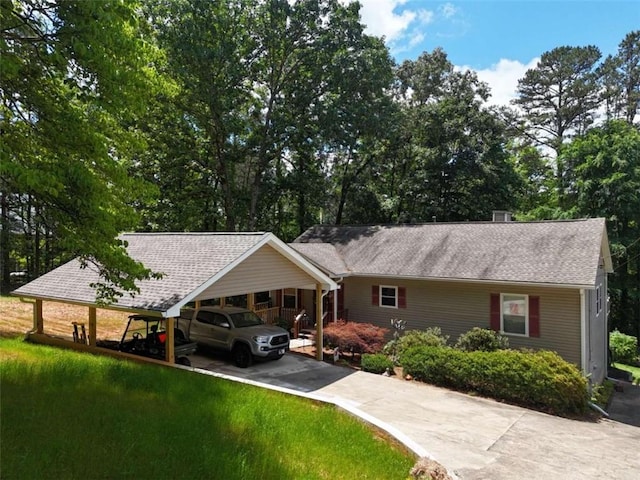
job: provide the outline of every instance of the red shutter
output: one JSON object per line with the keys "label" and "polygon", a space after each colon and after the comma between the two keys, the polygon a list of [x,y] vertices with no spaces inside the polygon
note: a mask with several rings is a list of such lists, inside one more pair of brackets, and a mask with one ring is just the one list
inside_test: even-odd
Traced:
{"label": "red shutter", "polygon": [[406,308],[406,288],[404,287],[398,287],[398,307],[401,308]]}
{"label": "red shutter", "polygon": [[492,293],[490,296],[490,328],[495,331],[500,331],[501,322],[500,315],[500,294]]}
{"label": "red shutter", "polygon": [[373,285],[372,288],[372,305],[379,306],[379,286],[375,285]]}
{"label": "red shutter", "polygon": [[536,296],[529,296],[529,337],[540,337],[540,297]]}

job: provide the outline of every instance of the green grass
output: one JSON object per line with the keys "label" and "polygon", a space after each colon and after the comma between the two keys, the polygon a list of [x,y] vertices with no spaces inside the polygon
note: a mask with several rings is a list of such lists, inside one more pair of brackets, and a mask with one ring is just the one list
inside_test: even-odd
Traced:
{"label": "green grass", "polygon": [[619,363],[613,363],[614,367],[618,368],[618,369],[630,372],[633,376],[633,383],[636,384],[640,384],[640,367]]}
{"label": "green grass", "polygon": [[108,478],[157,479],[405,479],[415,459],[412,455],[377,431],[333,407],[299,398],[181,370],[147,365],[29,344],[16,339],[0,339],[0,469],[3,479],[103,479]]}

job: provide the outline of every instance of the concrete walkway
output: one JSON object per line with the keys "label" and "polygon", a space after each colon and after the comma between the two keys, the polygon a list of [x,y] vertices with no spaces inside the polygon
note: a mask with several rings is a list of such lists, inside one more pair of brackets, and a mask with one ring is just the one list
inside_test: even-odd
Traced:
{"label": "concrete walkway", "polygon": [[[592,422],[570,420],[414,382],[365,373],[312,360],[301,355],[289,354],[277,362],[259,363],[248,369],[239,369],[225,359],[192,355],[193,366],[230,378],[327,400],[351,410],[397,434],[419,453],[426,453],[463,479],[574,479],[597,478],[637,480],[640,476],[640,428],[611,420]],[[636,397],[637,404],[630,403],[627,408],[640,409],[640,397]]]}

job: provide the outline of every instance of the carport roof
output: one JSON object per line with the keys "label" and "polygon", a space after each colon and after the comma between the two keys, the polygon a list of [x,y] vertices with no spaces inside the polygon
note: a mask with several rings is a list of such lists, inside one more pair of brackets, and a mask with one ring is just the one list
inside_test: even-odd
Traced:
{"label": "carport roof", "polygon": [[[147,268],[163,274],[162,279],[152,279],[139,282],[140,292],[134,296],[125,293],[111,308],[133,311],[150,311],[165,316],[177,316],[181,307],[190,301],[291,287],[311,289],[320,284],[323,290],[332,290],[338,288],[334,282],[302,256],[271,233],[217,233],[135,233],[123,234],[120,238],[127,242],[127,251],[132,258],[143,263]],[[79,260],[75,259],[32,281],[12,292],[16,296],[96,306],[96,293],[91,284],[100,281],[97,269],[93,264],[82,269]],[[242,287],[253,289],[240,291],[238,277],[261,267],[264,274],[253,277],[242,283]],[[216,286],[226,281],[225,288],[216,290]],[[253,257],[260,258],[253,262]]]}

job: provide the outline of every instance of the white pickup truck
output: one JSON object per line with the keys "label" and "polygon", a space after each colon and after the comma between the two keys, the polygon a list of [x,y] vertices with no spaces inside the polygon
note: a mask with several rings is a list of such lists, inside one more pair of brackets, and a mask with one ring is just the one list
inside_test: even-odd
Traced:
{"label": "white pickup truck", "polygon": [[287,331],[275,325],[267,325],[253,312],[247,309],[235,307],[206,306],[198,309],[183,309],[177,327],[189,341],[216,349],[231,352],[234,361],[237,366],[243,368],[249,367],[253,362],[254,358],[271,359],[277,360],[281,358],[289,348],[290,337]]}

